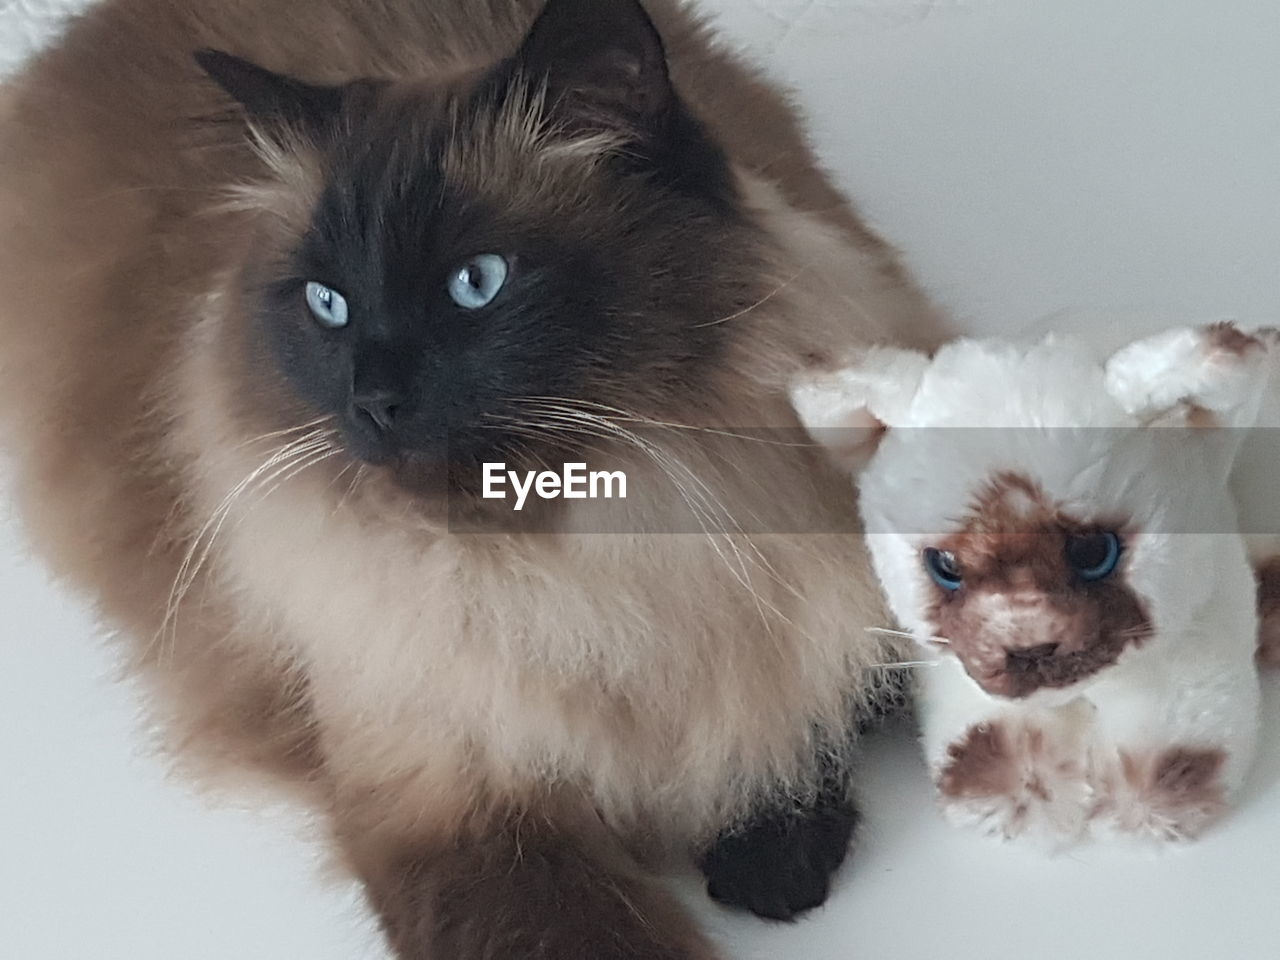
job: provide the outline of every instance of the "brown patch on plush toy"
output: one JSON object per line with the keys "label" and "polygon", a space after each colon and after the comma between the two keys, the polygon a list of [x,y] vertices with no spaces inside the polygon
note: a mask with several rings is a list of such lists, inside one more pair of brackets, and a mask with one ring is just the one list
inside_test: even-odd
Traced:
{"label": "brown patch on plush toy", "polygon": [[1150,834],[1166,840],[1191,839],[1201,834],[1226,808],[1226,790],[1222,775],[1228,756],[1222,749],[1196,746],[1176,746],[1155,754],[1142,755],[1121,751],[1117,778],[1108,778],[1100,785],[1101,797],[1094,814],[1112,818],[1124,832]]}
{"label": "brown patch on plush toy", "polygon": [[1068,821],[1084,822],[1072,812],[1080,805],[1079,788],[1086,776],[1077,745],[1061,740],[1054,742],[1041,726],[1008,717],[971,726],[961,738],[951,744],[935,783],[945,806],[965,817],[974,817],[1008,838],[1041,824],[1052,823],[1060,827]]}
{"label": "brown patch on plush toy", "polygon": [[1280,667],[1280,557],[1273,557],[1257,569],[1258,589],[1259,637],[1257,656],[1260,664],[1272,668]]}
{"label": "brown patch on plush toy", "polygon": [[938,780],[938,788],[945,797],[956,799],[999,795],[1012,791],[1014,778],[1011,762],[1011,745],[1006,727],[998,722],[990,722],[971,727],[964,739],[948,746],[948,761]]}
{"label": "brown patch on plush toy", "polygon": [[1266,348],[1263,341],[1257,336],[1246,333],[1230,322],[1220,322],[1207,327],[1207,343],[1212,349],[1229,353],[1243,357],[1253,350]]}
{"label": "brown patch on plush toy", "polygon": [[[1017,473],[995,475],[974,502],[961,531],[939,542],[936,548],[951,555],[962,573],[964,585],[954,592],[939,588],[928,614],[936,635],[949,638],[950,647],[972,678],[990,694],[1022,699],[1042,688],[1065,688],[1116,662],[1129,646],[1142,644],[1152,629],[1145,606],[1123,577],[1123,560],[1117,574],[1095,582],[1083,582],[1069,564],[1069,550],[1079,539],[1124,527],[1120,522],[1103,527],[1079,521],[1057,508],[1035,482]],[[997,620],[1005,625],[997,630],[993,625]]]}

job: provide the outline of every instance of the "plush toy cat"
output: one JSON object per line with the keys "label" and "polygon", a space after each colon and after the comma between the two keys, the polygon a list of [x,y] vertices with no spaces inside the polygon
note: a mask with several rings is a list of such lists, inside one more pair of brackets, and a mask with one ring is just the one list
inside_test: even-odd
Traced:
{"label": "plush toy cat", "polygon": [[1279,425],[1280,337],[1219,325],[1169,332],[1128,347],[1101,364],[1083,344],[1054,336],[1034,345],[964,339],[934,355],[878,348],[855,365],[799,383],[792,397],[807,428],[860,476],[860,505],[876,570],[898,621],[928,653],[921,677],[920,712],[928,764],[947,816],[1003,836],[1034,835],[1059,846],[1096,833],[1118,832],[1167,839],[1193,837],[1227,807],[1251,764],[1257,735],[1259,690],[1256,668],[1262,596],[1264,659],[1275,659],[1277,576],[1273,483],[1280,474],[1267,430],[1219,429]]}

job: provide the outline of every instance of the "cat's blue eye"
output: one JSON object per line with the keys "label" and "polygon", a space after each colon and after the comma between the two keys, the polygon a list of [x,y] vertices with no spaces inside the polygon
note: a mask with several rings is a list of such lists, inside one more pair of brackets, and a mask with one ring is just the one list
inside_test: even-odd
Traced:
{"label": "cat's blue eye", "polygon": [[322,326],[329,329],[341,329],[349,323],[349,309],[346,299],[339,293],[331,288],[317,282],[307,282],[306,287],[306,298],[308,307],[317,322]]}
{"label": "cat's blue eye", "polygon": [[473,257],[450,276],[448,283],[449,295],[458,306],[470,310],[480,309],[492,303],[505,285],[509,274],[509,265],[504,257],[494,254],[481,254]]}
{"label": "cat's blue eye", "polygon": [[1081,579],[1087,582],[1095,582],[1103,580],[1112,575],[1117,569],[1122,552],[1122,543],[1120,537],[1115,533],[1108,530],[1068,537],[1066,545],[1066,558],[1070,566]]}
{"label": "cat's blue eye", "polygon": [[923,553],[923,562],[927,572],[937,585],[948,592],[953,592],[959,589],[963,582],[963,577],[958,563],[953,553],[932,548],[927,548]]}

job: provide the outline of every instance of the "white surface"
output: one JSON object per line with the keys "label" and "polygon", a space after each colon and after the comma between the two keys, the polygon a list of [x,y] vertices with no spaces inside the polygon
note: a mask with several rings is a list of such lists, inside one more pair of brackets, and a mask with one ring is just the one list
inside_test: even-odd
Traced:
{"label": "white surface", "polygon": [[[1280,193],[1273,182],[1280,168],[1280,3],[1260,0],[702,0],[722,13],[726,31],[799,90],[826,159],[931,290],[974,329],[997,330],[1131,318],[1113,326],[1125,338],[1168,319],[1231,316],[1264,321],[1280,313]],[[82,609],[19,559],[12,534],[0,534],[0,602],[6,619],[0,679],[0,956],[24,960],[174,960],[356,960],[381,954],[350,892],[321,882],[315,852],[288,818],[209,808],[164,778],[134,726],[131,694],[110,681],[112,666]],[[864,785],[870,826],[834,901],[811,920],[793,928],[771,928],[704,908],[736,960],[1015,960],[1269,958],[1280,954],[1272,916],[1280,873],[1280,739],[1272,735],[1245,805],[1231,821],[1198,845],[1155,857],[1102,849],[1050,861],[949,830],[934,815],[915,752],[903,736],[874,743]],[[48,28],[39,13],[73,6],[76,0],[0,2],[0,69],[14,62]],[[1268,729],[1280,732],[1280,692],[1271,684]]]}

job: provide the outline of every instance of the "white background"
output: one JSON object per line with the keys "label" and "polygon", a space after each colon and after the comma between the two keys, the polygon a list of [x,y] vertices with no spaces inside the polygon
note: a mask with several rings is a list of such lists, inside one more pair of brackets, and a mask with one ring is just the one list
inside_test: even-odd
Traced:
{"label": "white background", "polygon": [[[724,31],[799,92],[826,161],[929,288],[970,330],[1009,331],[1048,325],[1107,328],[1115,339],[1180,318],[1274,320],[1280,312],[1280,190],[1280,2],[1252,0],[702,0],[721,14]],[[353,890],[324,880],[302,825],[286,815],[213,807],[165,778],[162,766],[148,755],[129,689],[112,681],[113,665],[82,606],[47,583],[8,527],[0,536],[0,840],[0,957],[33,960],[91,957],[101,960],[361,960],[382,956]],[[950,960],[1259,958],[1280,956],[1275,920],[1280,880],[1280,691],[1271,686],[1263,761],[1238,814],[1201,843],[1157,856],[1096,848],[1053,860],[981,840],[941,825],[907,735],[873,743],[864,782],[869,826],[831,905],[802,925],[780,929],[700,908],[735,960]],[[75,5],[75,0],[27,0],[0,5],[0,69],[12,64],[48,30],[47,11]]]}

